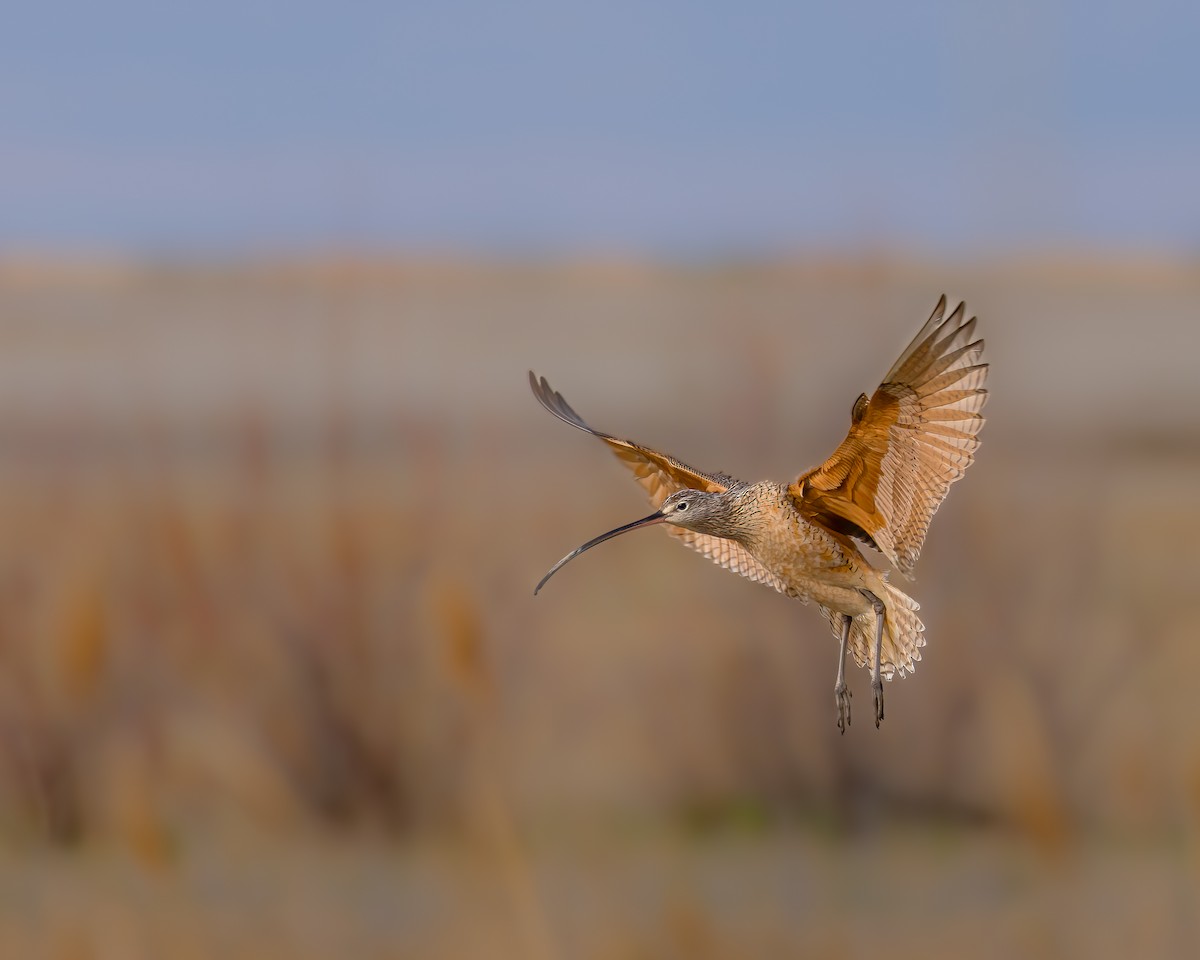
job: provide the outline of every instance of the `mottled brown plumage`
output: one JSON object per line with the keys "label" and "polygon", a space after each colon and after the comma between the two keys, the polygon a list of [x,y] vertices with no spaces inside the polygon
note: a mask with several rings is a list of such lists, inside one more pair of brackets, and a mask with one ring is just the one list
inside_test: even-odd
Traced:
{"label": "mottled brown plumage", "polygon": [[590,428],[548,383],[530,373],[531,389],[542,404],[560,419],[603,440],[630,469],[648,494],[656,513],[592,540],[556,563],[537,588],[574,556],[615,535],[644,525],[665,524],[672,535],[727,569],[807,603],[815,600],[841,642],[835,696],[840,730],[850,721],[849,692],[844,681],[844,658],[848,649],[861,667],[870,663],[877,726],[883,717],[882,679],[912,672],[925,640],[916,602],[894,586],[859,552],[855,539],[874,546],[904,575],[912,572],[933,516],[949,489],[973,461],[983,418],[987,365],[979,363],[985,342],[973,339],[976,319],[966,320],[962,303],[947,317],[944,298],[870,398],[862,394],[852,407],[850,431],[831,457],[787,486],[769,481],[748,484],[722,473],[707,474],[662,453]]}

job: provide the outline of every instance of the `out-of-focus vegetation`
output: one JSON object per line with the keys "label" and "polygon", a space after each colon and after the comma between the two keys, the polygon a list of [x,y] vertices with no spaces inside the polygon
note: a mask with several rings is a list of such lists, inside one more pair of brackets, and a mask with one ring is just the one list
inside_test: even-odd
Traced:
{"label": "out-of-focus vegetation", "polygon": [[[1200,651],[1194,607],[1200,527],[1200,269],[1183,263],[940,265],[859,261],[664,269],[628,263],[488,266],[346,262],[195,268],[13,263],[0,273],[0,766],[0,955],[33,957],[310,956],[534,957],[953,956],[1184,955],[1196,941],[1200,824]],[[883,729],[870,726],[865,672],[854,673],[855,725],[841,738],[834,724],[835,641],[816,612],[730,575],[653,532],[604,545],[531,597],[535,581],[567,549],[645,511],[639,490],[600,445],[548,418],[527,393],[526,368],[546,374],[588,420],[712,470],[784,478],[822,459],[845,432],[852,399],[875,384],[948,284],[982,320],[994,391],[978,462],[935,519],[912,591],[922,604],[929,646],[915,676],[890,685]]]}

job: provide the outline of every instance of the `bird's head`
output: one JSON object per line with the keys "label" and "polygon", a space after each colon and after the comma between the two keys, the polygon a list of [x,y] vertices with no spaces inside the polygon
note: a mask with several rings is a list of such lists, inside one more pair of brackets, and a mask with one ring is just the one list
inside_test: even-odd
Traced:
{"label": "bird's head", "polygon": [[659,512],[666,523],[703,533],[728,536],[723,530],[730,511],[729,499],[726,494],[692,489],[684,489],[671,494],[661,505]]}
{"label": "bird's head", "polygon": [[693,489],[684,489],[673,493],[664,500],[659,509],[649,516],[614,529],[587,542],[563,558],[544,576],[535,589],[535,595],[553,575],[575,557],[597,545],[619,535],[643,527],[663,523],[717,536],[731,537],[730,516],[730,505],[727,494]]}

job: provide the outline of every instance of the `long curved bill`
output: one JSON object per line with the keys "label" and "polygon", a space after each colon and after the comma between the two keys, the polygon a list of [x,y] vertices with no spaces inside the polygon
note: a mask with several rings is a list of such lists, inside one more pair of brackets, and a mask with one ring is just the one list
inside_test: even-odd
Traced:
{"label": "long curved bill", "polygon": [[619,527],[601,535],[587,542],[564,557],[553,566],[538,583],[534,592],[535,596],[553,575],[570,561],[584,552],[599,544],[619,535],[638,528],[663,522],[667,518],[660,510],[647,517]]}

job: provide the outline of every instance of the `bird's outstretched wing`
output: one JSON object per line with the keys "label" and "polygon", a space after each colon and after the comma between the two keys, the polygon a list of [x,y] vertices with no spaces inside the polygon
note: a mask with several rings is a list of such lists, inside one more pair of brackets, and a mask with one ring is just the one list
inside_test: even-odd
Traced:
{"label": "bird's outstretched wing", "polygon": [[622,462],[632,470],[638,482],[647,492],[653,507],[658,508],[670,494],[686,488],[715,492],[723,492],[736,483],[735,479],[723,473],[708,474],[687,465],[669,456],[627,440],[619,439],[590,427],[567,403],[560,393],[554,390],[544,377],[538,378],[530,371],[530,385],[535,396],[545,408],[561,420],[604,441]]}
{"label": "bird's outstretched wing", "polygon": [[[604,441],[621,461],[632,470],[637,481],[646,491],[653,507],[657,509],[669,495],[683,489],[694,489],[712,492],[724,492],[740,481],[724,473],[704,473],[672,457],[628,440],[619,439],[590,427],[549,384],[544,377],[539,378],[530,370],[529,381],[534,395],[545,409],[566,423]],[[666,529],[673,536],[723,567],[757,582],[764,583],[783,593],[789,592],[786,585],[756,560],[736,541],[716,537],[667,524]]]}
{"label": "bird's outstretched wing", "polygon": [[946,318],[946,299],[943,295],[929,319],[869,399],[863,394],[853,406],[851,430],[828,461],[801,475],[789,490],[802,514],[814,522],[872,543],[904,574],[912,573],[932,518],[951,484],[960,478],[973,461],[984,419],[980,412],[987,398],[985,383],[989,366],[980,362],[985,341],[974,339],[976,318],[966,320],[963,302]]}

